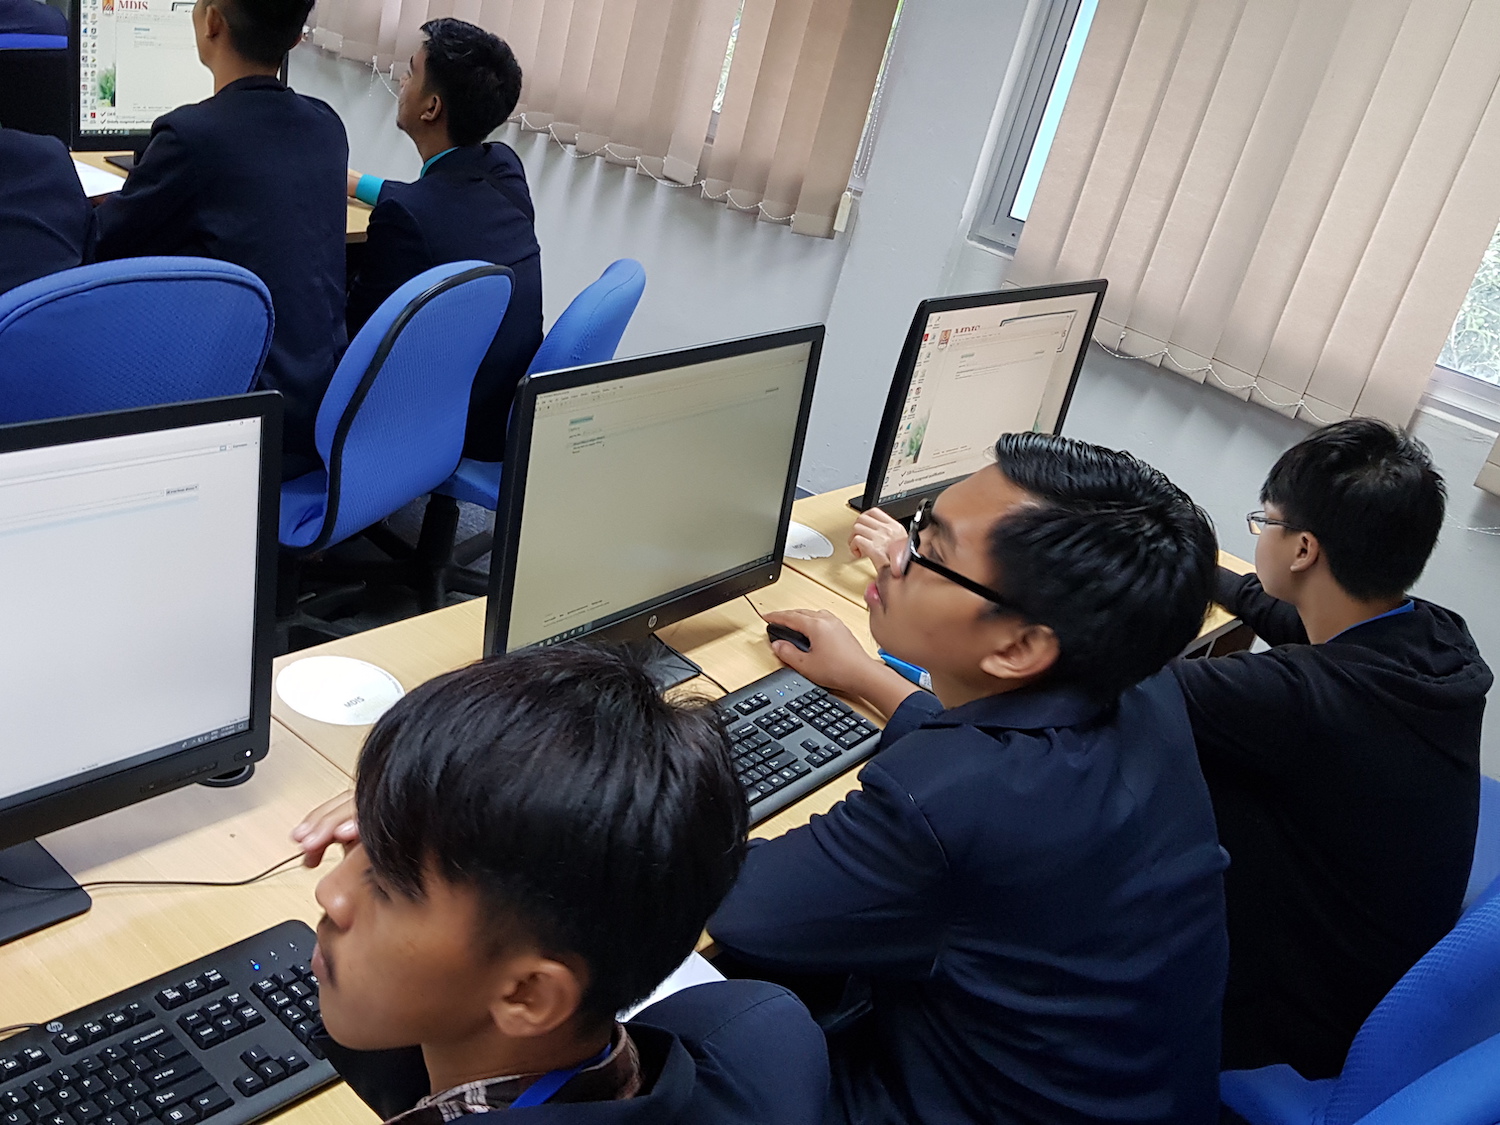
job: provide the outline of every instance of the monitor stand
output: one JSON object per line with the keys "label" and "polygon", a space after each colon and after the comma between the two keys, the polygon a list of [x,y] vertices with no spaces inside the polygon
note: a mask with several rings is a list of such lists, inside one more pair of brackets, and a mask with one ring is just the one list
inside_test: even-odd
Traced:
{"label": "monitor stand", "polygon": [[0,851],[0,945],[91,909],[91,898],[37,841],[29,841]]}
{"label": "monitor stand", "polygon": [[646,640],[630,646],[633,652],[643,660],[647,672],[656,684],[659,691],[663,692],[702,674],[702,668],[687,657],[677,652],[652,633]]}

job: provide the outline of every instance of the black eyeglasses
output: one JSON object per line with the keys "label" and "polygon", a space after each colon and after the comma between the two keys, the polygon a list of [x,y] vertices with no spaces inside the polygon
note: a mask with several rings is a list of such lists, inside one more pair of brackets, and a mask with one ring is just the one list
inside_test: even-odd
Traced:
{"label": "black eyeglasses", "polygon": [[1017,604],[1003,595],[973,580],[923,556],[919,549],[919,539],[920,533],[930,514],[934,501],[929,499],[920,506],[911,522],[905,550],[897,560],[893,570],[897,576],[905,577],[912,562],[997,605],[1016,613],[1022,612]]}
{"label": "black eyeglasses", "polygon": [[1268,526],[1278,526],[1290,531],[1298,531],[1303,530],[1286,521],[1270,517],[1262,509],[1247,514],[1246,518],[1248,530],[1252,536],[1260,536],[1264,528]]}

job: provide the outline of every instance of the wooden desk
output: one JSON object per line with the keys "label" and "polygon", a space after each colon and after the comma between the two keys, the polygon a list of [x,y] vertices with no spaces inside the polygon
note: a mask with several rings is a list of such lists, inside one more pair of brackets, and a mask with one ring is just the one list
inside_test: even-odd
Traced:
{"label": "wooden desk", "polygon": [[[51,1019],[292,917],[314,924],[321,915],[312,895],[319,874],[298,866],[246,888],[103,887],[92,890],[93,908],[86,913],[0,947],[0,1025]],[[288,837],[289,830],[311,807],[347,789],[348,779],[289,731],[273,724],[271,751],[248,783],[222,791],[192,785],[47,836],[41,842],[80,883],[107,878],[228,880],[253,875],[297,850]],[[295,1106],[282,1120],[291,1125],[369,1125],[378,1118],[340,1083]]]}
{"label": "wooden desk", "polygon": [[[349,200],[346,207],[346,243],[362,243],[366,240],[370,209],[367,205],[354,200]],[[75,152],[71,155],[81,162],[115,174],[121,174],[121,170],[115,166],[106,162],[106,157],[124,155],[120,153],[94,152]]]}
{"label": "wooden desk", "polygon": [[[804,576],[864,608],[864,591],[875,578],[875,568],[868,560],[857,558],[849,551],[848,542],[857,514],[846,503],[852,497],[863,493],[863,484],[821,494],[796,501],[793,507],[793,519],[823,534],[833,546],[832,557],[806,560],[787,558],[785,564]],[[1239,621],[1220,605],[1212,604],[1198,637],[1188,651],[1195,652],[1229,642],[1229,635],[1239,628]],[[1254,565],[1220,550],[1219,564],[1240,574],[1252,572]]]}

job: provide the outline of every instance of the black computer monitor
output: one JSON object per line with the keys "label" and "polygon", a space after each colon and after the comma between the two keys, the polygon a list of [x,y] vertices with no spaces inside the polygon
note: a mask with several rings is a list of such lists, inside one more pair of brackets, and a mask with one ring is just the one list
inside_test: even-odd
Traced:
{"label": "black computer monitor", "polygon": [[[617,641],[644,640],[656,630],[778,580],[824,331],[822,325],[527,377],[518,388],[511,418],[486,619],[484,651],[487,655],[584,637]],[[653,671],[663,688],[697,674],[698,667],[653,640]]]}
{"label": "black computer monitor", "polygon": [[34,838],[202,779],[228,784],[244,779],[269,746],[282,408],[279,394],[258,394],[0,427],[0,708],[0,942],[89,909],[89,899]]}
{"label": "black computer monitor", "polygon": [[864,492],[849,502],[858,511],[877,506],[899,520],[909,518],[924,501],[990,462],[994,443],[1001,433],[1021,431],[1060,432],[1107,287],[1101,280],[929,299],[919,304],[897,365],[874,449]]}
{"label": "black computer monitor", "polygon": [[[206,99],[214,93],[212,75],[198,58],[192,18],[193,0],[73,0],[69,41],[76,74],[72,86],[72,149],[80,151],[143,150],[155,118],[181,106]],[[128,169],[131,161],[119,162]]]}

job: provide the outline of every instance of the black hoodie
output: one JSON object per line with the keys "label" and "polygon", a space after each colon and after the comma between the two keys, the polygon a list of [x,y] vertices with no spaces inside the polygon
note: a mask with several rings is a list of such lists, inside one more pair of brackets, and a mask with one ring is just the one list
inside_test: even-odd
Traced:
{"label": "black hoodie", "polygon": [[1309,1079],[1336,1076],[1358,1027],[1388,990],[1456,922],[1471,865],[1478,819],[1481,724],[1486,692],[1494,680],[1461,616],[1416,598],[1410,610],[1366,621],[1317,646],[1310,644],[1295,607],[1266,595],[1256,577],[1220,570],[1215,598],[1275,648],[1267,652],[1176,662],[1230,868],[1225,875],[1231,963],[1224,1007],[1224,1069],[1288,1062]]}

